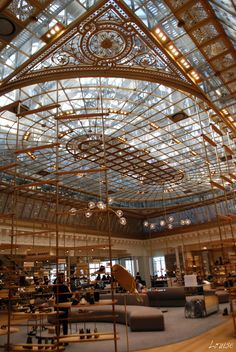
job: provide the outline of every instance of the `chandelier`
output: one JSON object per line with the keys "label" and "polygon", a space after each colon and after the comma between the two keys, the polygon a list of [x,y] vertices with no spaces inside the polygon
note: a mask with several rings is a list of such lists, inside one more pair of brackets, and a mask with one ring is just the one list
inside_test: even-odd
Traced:
{"label": "chandelier", "polygon": [[75,215],[80,212],[83,212],[86,218],[90,218],[95,212],[102,212],[107,210],[115,214],[118,219],[120,224],[122,225],[126,225],[127,224],[127,220],[126,219],[123,215],[123,211],[119,209],[117,210],[115,210],[108,206],[101,200],[97,202],[91,201],[89,201],[88,204],[87,208],[78,210],[76,208],[72,208],[68,211],[71,215]]}
{"label": "chandelier", "polygon": [[181,219],[180,221],[176,222],[173,216],[170,216],[166,218],[160,220],[159,223],[150,223],[149,221],[145,220],[143,223],[144,227],[150,229],[150,230],[154,230],[159,226],[163,228],[168,228],[169,230],[173,229],[173,228],[176,223],[177,227],[179,225],[184,226],[189,225],[191,224],[191,220],[189,218]]}

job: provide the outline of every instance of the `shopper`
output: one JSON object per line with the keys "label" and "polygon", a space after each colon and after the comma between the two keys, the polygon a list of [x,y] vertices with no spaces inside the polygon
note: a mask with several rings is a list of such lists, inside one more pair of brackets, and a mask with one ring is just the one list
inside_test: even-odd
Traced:
{"label": "shopper", "polygon": [[[65,279],[64,273],[59,273],[56,280],[55,279],[53,290],[55,297],[55,303],[58,304],[68,302],[69,300],[72,296],[72,294],[68,286],[64,283]],[[59,318],[58,323],[56,326],[56,333],[58,337],[60,334],[60,327],[62,324],[63,334],[64,335],[68,335],[68,319],[69,307],[63,307],[57,306],[56,309],[58,312]]]}

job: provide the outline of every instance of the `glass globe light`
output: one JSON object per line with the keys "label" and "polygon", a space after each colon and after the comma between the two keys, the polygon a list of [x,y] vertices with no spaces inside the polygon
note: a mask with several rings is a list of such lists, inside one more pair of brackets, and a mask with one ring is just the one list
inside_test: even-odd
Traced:
{"label": "glass globe light", "polygon": [[166,223],[165,220],[161,220],[160,222],[160,226],[165,226]]}
{"label": "glass globe light", "polygon": [[168,220],[171,224],[174,220],[174,217],[172,216],[171,215],[168,219]]}
{"label": "glass globe light", "polygon": [[180,223],[181,225],[185,225],[185,220],[181,219]]}
{"label": "glass globe light", "polygon": [[149,225],[148,221],[144,221],[143,225],[145,226],[143,227],[148,227]]}
{"label": "glass globe light", "polygon": [[96,205],[95,204],[93,201],[90,201],[88,204],[88,208],[90,209],[94,209]]}
{"label": "glass globe light", "polygon": [[167,225],[168,229],[172,229],[173,227],[173,225],[171,224],[169,224]]}
{"label": "glass globe light", "polygon": [[69,212],[71,215],[75,215],[77,211],[76,208],[71,208],[69,211]]}
{"label": "glass globe light", "polygon": [[89,210],[85,212],[85,214],[86,218],[90,218],[92,214],[93,213]]}
{"label": "glass globe light", "polygon": [[122,210],[118,210],[117,209],[116,214],[118,217],[122,217],[123,215],[123,211]]}
{"label": "glass globe light", "polygon": [[120,224],[122,225],[126,225],[127,221],[125,217],[121,217],[119,220]]}
{"label": "glass globe light", "polygon": [[110,197],[109,196],[108,201],[109,204],[113,203],[113,199]]}
{"label": "glass globe light", "polygon": [[190,225],[191,224],[191,220],[190,219],[186,219],[185,222],[186,225]]}
{"label": "glass globe light", "polygon": [[103,201],[99,201],[98,203],[97,201],[97,205],[98,209],[103,210],[107,207],[106,206]]}
{"label": "glass globe light", "polygon": [[150,224],[150,229],[153,229],[151,230],[155,229],[155,224],[153,223]]}

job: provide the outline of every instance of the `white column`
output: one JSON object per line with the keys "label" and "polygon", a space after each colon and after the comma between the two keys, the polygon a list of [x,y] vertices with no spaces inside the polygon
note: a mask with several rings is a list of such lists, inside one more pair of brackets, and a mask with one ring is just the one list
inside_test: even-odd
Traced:
{"label": "white column", "polygon": [[139,270],[139,266],[138,268],[137,263],[138,258],[135,256],[132,257],[133,265],[134,275],[134,277]]}
{"label": "white column", "polygon": [[138,257],[139,269],[140,274],[142,278],[146,283],[147,288],[148,287],[151,287],[151,280],[150,276],[151,274],[150,261],[150,257],[146,256],[141,256],[143,257]]}
{"label": "white column", "polygon": [[176,265],[177,268],[181,269],[180,260],[179,254],[179,250],[178,247],[175,247],[175,251]]}

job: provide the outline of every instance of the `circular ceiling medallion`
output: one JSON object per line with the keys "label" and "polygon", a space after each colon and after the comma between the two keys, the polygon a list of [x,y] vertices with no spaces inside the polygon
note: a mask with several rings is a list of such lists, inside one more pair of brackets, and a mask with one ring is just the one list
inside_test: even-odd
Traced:
{"label": "circular ceiling medallion", "polygon": [[123,28],[115,23],[108,22],[105,22],[94,25],[91,25],[81,38],[80,52],[82,53],[80,60],[85,61],[85,57],[90,62],[99,65],[109,66],[114,65],[118,62],[127,57],[132,49],[132,35],[127,29]]}
{"label": "circular ceiling medallion", "polygon": [[15,26],[14,23],[13,23],[8,19],[4,17],[0,17],[0,35],[4,36],[8,36],[13,34],[15,30]]}
{"label": "circular ceiling medallion", "polygon": [[103,30],[99,32],[94,34],[90,39],[89,43],[89,47],[91,52],[92,53],[99,58],[106,59],[111,59],[121,54],[124,50],[126,45],[124,37],[118,32],[116,31],[111,31]]}

